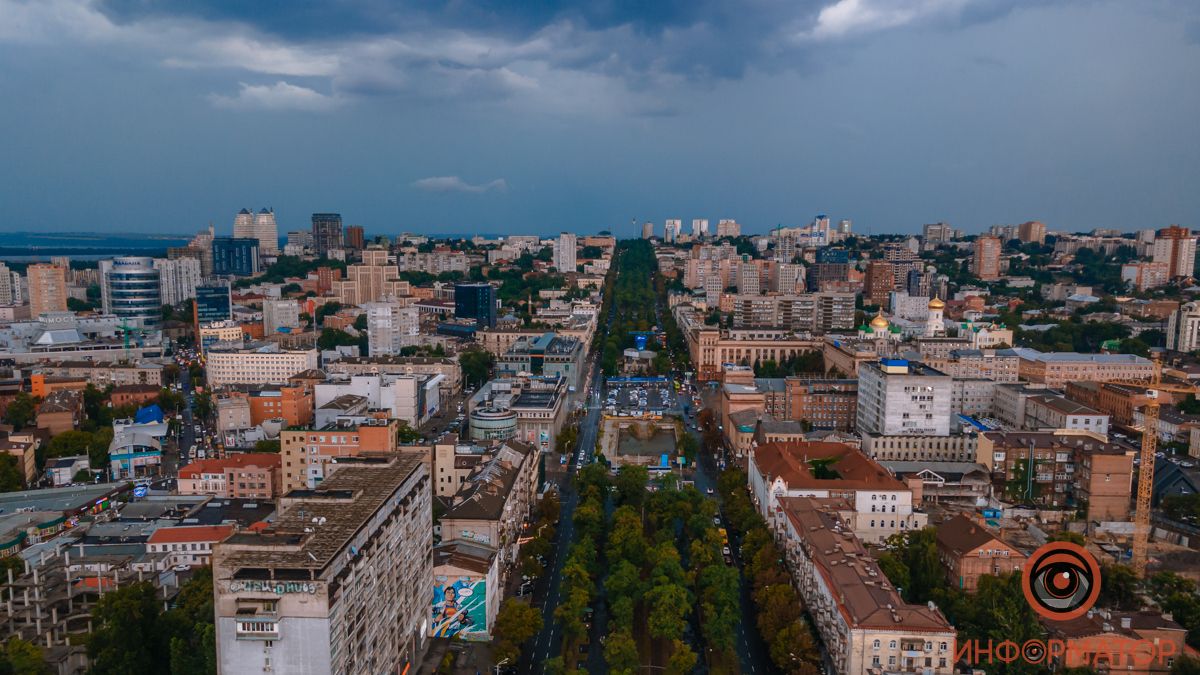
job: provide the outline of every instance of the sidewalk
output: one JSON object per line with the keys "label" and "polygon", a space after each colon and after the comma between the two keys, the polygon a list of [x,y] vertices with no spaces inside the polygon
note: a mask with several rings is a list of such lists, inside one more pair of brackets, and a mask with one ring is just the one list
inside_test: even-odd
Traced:
{"label": "sidewalk", "polygon": [[[425,656],[416,672],[420,675],[430,675],[441,672],[454,675],[487,675],[493,672],[490,643],[470,642],[445,638],[434,638]],[[447,652],[454,652],[454,667],[447,671],[439,671],[438,669]]]}

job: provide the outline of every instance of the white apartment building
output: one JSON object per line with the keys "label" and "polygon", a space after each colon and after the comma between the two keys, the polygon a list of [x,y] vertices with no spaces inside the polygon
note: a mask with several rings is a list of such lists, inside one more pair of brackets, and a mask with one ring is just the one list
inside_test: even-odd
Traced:
{"label": "white apartment building", "polygon": [[272,343],[257,343],[244,347],[213,346],[206,354],[206,370],[208,384],[212,386],[235,384],[266,384],[287,382],[290,377],[306,370],[318,368],[318,353],[317,349],[303,350],[284,350]]}
{"label": "white apartment building", "polygon": [[553,247],[553,263],[556,269],[561,273],[575,272],[577,263],[577,237],[574,233],[563,232],[554,240]]}
{"label": "white apartment building", "polygon": [[367,329],[370,355],[398,355],[402,348],[414,344],[419,331],[420,321],[420,309],[415,306],[404,306],[399,301],[388,301],[368,303],[362,305],[367,311]]}
{"label": "white apartment building", "polygon": [[682,220],[678,219],[666,219],[664,227],[664,241],[668,243],[674,243],[677,241],[682,229]]}
{"label": "white apartment building", "polygon": [[318,409],[342,396],[349,395],[365,397],[368,409],[387,409],[390,418],[403,420],[415,429],[440,410],[440,393],[445,376],[441,374],[369,374],[338,378],[316,385],[314,389],[314,404]]}
{"label": "white apartment building", "polygon": [[432,508],[430,478],[425,464],[417,454],[340,458],[331,473],[317,487],[282,497],[272,526],[262,531],[236,533],[215,547],[213,557],[217,667],[219,673],[277,672],[292,675],[324,675],[330,673],[417,673],[428,642],[433,578]]}
{"label": "white apartment building", "polygon": [[183,257],[172,260],[168,259],[156,258],[153,262],[154,268],[159,270],[160,295],[162,304],[174,306],[196,297],[196,287],[202,283],[203,279],[201,262],[197,258],[187,257]]}
{"label": "white apartment building", "polygon": [[1169,316],[1166,334],[1167,348],[1171,350],[1182,352],[1191,352],[1200,349],[1200,303],[1194,302],[1189,302],[1182,305]]}
{"label": "white apartment building", "polygon": [[709,235],[709,219],[692,219],[692,230],[693,236],[697,238],[706,237]]}
{"label": "white apartment building", "polygon": [[[260,256],[273,256],[279,252],[277,224],[273,210],[265,208],[256,213],[244,208],[235,216],[233,231],[233,237],[244,238],[253,238],[259,241],[258,249]],[[290,232],[287,240],[291,243],[292,237]]]}
{"label": "white apartment building", "polygon": [[275,333],[282,329],[294,329],[300,327],[300,305],[299,300],[292,298],[284,299],[268,299],[263,302],[263,315],[264,333],[269,334]]}
{"label": "white apartment building", "polygon": [[858,368],[859,394],[857,413],[857,430],[861,433],[888,435],[949,435],[952,406],[953,381],[948,375],[922,364],[901,359],[884,358],[876,362],[861,363]]}

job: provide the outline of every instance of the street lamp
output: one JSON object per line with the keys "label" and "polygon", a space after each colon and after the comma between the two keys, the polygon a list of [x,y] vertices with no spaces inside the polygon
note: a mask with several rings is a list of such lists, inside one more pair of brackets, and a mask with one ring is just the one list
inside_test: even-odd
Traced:
{"label": "street lamp", "polygon": [[506,658],[499,662],[493,667],[494,671],[497,675],[501,672],[501,667],[510,660]]}

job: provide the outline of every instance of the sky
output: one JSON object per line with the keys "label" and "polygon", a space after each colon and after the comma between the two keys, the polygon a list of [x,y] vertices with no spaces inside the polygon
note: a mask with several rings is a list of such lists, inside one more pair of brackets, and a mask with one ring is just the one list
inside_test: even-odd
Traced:
{"label": "sky", "polygon": [[638,232],[631,222],[735,218],[750,232],[809,222],[818,213],[851,220],[863,234],[916,232],[924,222],[946,221],[968,232],[1036,218],[1061,231],[1200,225],[1200,7],[1192,0],[667,0],[385,2],[373,0],[0,0],[0,231],[194,232],[211,222],[227,233],[239,208],[274,207],[281,232],[308,228],[310,213],[334,211],[371,233],[473,233]]}

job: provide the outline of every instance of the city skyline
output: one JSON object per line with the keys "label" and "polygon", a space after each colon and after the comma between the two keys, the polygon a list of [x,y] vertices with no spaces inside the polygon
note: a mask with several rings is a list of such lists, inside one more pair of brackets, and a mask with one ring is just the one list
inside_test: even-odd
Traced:
{"label": "city skyline", "polygon": [[335,210],[374,232],[553,232],[610,230],[621,236],[637,236],[629,221],[734,217],[751,232],[806,222],[819,212],[853,220],[858,233],[917,232],[923,223],[945,220],[968,233],[1036,218],[1055,230],[1137,229],[1194,224],[1200,198],[1188,187],[1200,176],[1200,145],[1193,119],[1200,110],[1200,90],[1182,85],[1200,77],[1200,11],[1186,3],[1055,2],[822,0],[734,12],[719,4],[578,10],[559,5],[486,9],[467,3],[437,10],[357,4],[292,12],[201,3],[139,3],[63,0],[57,3],[0,3],[0,82],[19,105],[0,108],[10,162],[0,172],[8,231],[193,232],[211,221],[222,227],[243,204],[280,207],[279,233],[302,228],[309,213]]}

